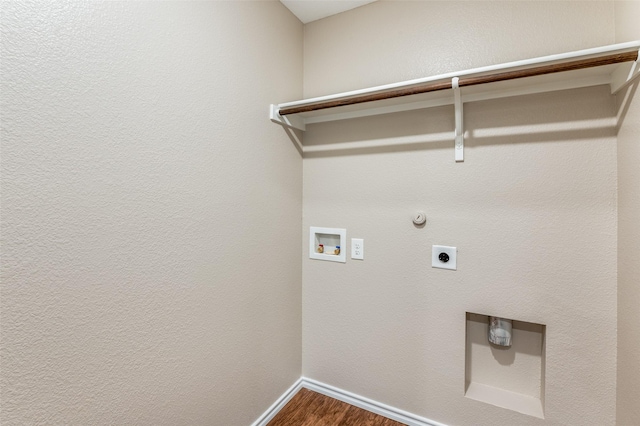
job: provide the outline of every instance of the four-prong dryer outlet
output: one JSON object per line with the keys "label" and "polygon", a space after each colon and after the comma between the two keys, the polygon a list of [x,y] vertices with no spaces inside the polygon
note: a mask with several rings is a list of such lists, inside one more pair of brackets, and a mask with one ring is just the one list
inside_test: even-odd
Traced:
{"label": "four-prong dryer outlet", "polygon": [[437,268],[448,269],[453,270],[457,270],[457,248],[448,246],[432,245],[432,267]]}

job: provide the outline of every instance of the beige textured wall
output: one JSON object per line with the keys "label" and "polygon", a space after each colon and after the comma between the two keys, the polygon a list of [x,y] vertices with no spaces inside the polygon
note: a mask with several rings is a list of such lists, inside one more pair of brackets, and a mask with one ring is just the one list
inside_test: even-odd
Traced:
{"label": "beige textured wall", "polygon": [[[447,424],[500,425],[614,424],[616,406],[616,180],[615,106],[606,86],[490,101],[465,105],[466,146],[464,163],[453,162],[453,109],[448,107],[310,126],[304,144],[333,149],[304,156],[303,233],[306,239],[308,226],[347,227],[348,237],[364,238],[366,259],[342,264],[303,259],[303,375]],[[614,43],[613,4],[609,2],[387,2],[382,1],[305,26],[305,96],[313,96],[460,69]],[[465,312],[497,315],[546,325],[546,420],[539,420],[464,397]],[[430,268],[431,244],[458,246],[458,272]],[[418,208],[427,212],[428,223],[422,230],[413,226],[410,216]]]}
{"label": "beige textured wall", "polygon": [[376,3],[305,25],[304,96],[311,97],[335,93],[471,68],[614,43],[612,4],[605,1],[519,1],[515,2],[495,1],[430,1],[380,0]]}
{"label": "beige textured wall", "polygon": [[1,425],[52,424],[248,425],[300,376],[301,354],[301,156],[283,132],[267,120],[267,105],[275,100],[294,99],[302,96],[302,25],[278,2],[2,2],[2,325],[0,350],[2,358]]}
{"label": "beige textured wall", "polygon": [[[640,94],[638,94],[638,80],[630,89],[618,95],[618,114],[620,118],[618,137],[618,309],[618,349],[617,418],[618,424],[623,426],[640,424],[640,345],[640,262],[640,226],[637,221],[640,216]],[[640,39],[640,27],[637,22],[640,17],[640,1],[626,2],[615,1],[616,42],[623,42]]]}

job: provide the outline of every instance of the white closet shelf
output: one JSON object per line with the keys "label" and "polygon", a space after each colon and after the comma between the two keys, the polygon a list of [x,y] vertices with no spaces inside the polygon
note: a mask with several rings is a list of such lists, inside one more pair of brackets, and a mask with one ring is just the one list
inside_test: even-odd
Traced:
{"label": "white closet shelf", "polygon": [[608,84],[613,95],[631,84],[640,74],[639,54],[640,44],[639,40],[630,42],[472,69],[314,98],[270,105],[270,119],[274,122],[290,128],[306,131],[306,125],[310,124],[455,104],[456,124],[456,161],[462,161],[463,130],[462,125],[462,103]]}

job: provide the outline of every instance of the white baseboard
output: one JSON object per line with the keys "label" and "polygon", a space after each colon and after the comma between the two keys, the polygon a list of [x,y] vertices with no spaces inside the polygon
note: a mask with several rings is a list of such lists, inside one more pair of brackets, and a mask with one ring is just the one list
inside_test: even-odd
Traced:
{"label": "white baseboard", "polygon": [[347,403],[405,424],[409,426],[447,426],[441,423],[418,416],[413,414],[364,397],[308,378],[302,377],[293,385],[262,415],[254,422],[252,426],[265,426],[286,404],[302,387]]}
{"label": "white baseboard", "polygon": [[418,416],[413,414],[364,397],[311,379],[301,377],[301,383],[302,387],[322,394],[347,403],[405,424],[411,426],[447,426],[441,423]]}
{"label": "white baseboard", "polygon": [[302,378],[300,378],[263,413],[251,426],[266,426],[273,418],[289,401],[302,387]]}

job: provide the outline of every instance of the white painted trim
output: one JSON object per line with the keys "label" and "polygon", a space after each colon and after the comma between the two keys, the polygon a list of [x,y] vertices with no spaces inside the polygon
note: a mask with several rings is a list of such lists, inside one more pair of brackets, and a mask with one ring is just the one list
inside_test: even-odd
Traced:
{"label": "white painted trim", "polygon": [[409,426],[446,426],[444,424],[428,419],[410,413],[344,390],[325,384],[309,378],[301,377],[301,386],[308,389],[372,412],[405,424]]}
{"label": "white painted trim", "polygon": [[434,421],[370,399],[309,378],[301,377],[262,414],[251,426],[266,426],[293,397],[302,387],[374,413],[405,424],[409,426],[448,426],[444,424]]}
{"label": "white painted trim", "polygon": [[251,426],[266,426],[275,416],[291,399],[302,387],[302,378],[300,378],[263,413]]}

